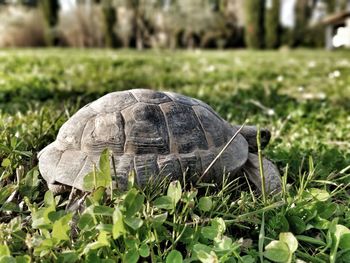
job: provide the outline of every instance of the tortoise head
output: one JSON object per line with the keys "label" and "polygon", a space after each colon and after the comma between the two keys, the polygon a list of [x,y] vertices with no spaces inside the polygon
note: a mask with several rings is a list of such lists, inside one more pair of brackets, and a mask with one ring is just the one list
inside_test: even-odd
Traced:
{"label": "tortoise head", "polygon": [[[256,126],[244,126],[240,133],[242,134],[247,141],[249,145],[249,152],[257,152],[258,149],[257,144],[257,134],[258,130]],[[265,128],[260,128],[260,139],[261,147],[262,149],[266,147],[266,146],[269,142],[271,137],[271,134],[269,130]]]}

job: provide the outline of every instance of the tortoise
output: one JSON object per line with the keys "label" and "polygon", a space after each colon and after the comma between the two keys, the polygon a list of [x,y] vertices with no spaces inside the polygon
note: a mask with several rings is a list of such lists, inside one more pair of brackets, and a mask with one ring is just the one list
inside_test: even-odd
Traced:
{"label": "tortoise", "polygon": [[[135,171],[135,180],[138,185],[143,186],[155,175],[163,177],[168,176],[173,179],[181,177],[185,173],[199,177],[241,126],[232,125],[219,116],[210,106],[199,100],[170,92],[163,92],[145,89],[134,89],[125,91],[112,92],[83,107],[78,111],[60,128],[56,140],[38,153],[40,172],[51,190],[58,192],[63,186],[73,187],[84,191],[83,184],[83,177],[93,169],[93,165],[98,163],[101,152],[107,148],[111,150],[115,163],[113,171],[117,180],[113,184],[119,188],[126,188],[128,175],[131,171]],[[218,159],[203,179],[204,182],[216,181],[221,183],[223,175],[228,173],[232,176],[238,176],[240,170],[246,172],[250,181],[261,190],[261,182],[256,142],[257,128],[253,126],[245,126]],[[280,177],[277,167],[269,160],[264,157],[263,162],[266,188],[269,192],[281,189]],[[261,145],[263,149],[268,143],[271,136],[267,129],[261,129]]]}

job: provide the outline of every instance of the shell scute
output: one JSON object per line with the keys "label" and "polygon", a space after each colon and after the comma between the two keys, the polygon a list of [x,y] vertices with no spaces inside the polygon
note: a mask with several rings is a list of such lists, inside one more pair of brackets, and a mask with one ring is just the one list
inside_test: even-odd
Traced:
{"label": "shell scute", "polygon": [[99,113],[106,113],[120,111],[136,103],[137,101],[136,99],[131,92],[127,91],[122,91],[118,92],[114,92],[110,93],[91,103],[90,106],[93,110]]}
{"label": "shell scute", "polygon": [[102,115],[98,115],[94,118],[90,119],[87,123],[84,129],[82,136],[81,147],[83,151],[90,152],[94,152],[101,153],[105,148],[109,148],[115,153],[123,154],[124,148],[125,139],[124,128],[124,122],[120,113],[121,112],[115,112],[111,113],[107,113]]}
{"label": "shell scute", "polygon": [[138,185],[144,186],[149,180],[152,176],[154,176],[158,175],[159,169],[158,171],[157,156],[153,154],[148,154],[146,155],[136,155],[134,159],[134,164],[136,175],[136,177]]}
{"label": "shell scute", "polygon": [[[193,152],[191,153],[185,154],[181,154],[180,159],[182,170],[186,175],[192,177],[192,176],[201,174],[202,170],[201,160],[199,155],[197,152]],[[192,178],[187,178],[190,179]]]}
{"label": "shell scute", "polygon": [[172,149],[174,148],[176,152],[181,153],[187,153],[192,152],[197,149],[208,149],[208,144],[206,140],[205,134],[197,117],[195,113],[191,107],[184,106],[177,103],[172,102],[163,104],[161,106],[166,118],[169,131],[169,136],[171,137],[173,145]]}
{"label": "shell scute", "polygon": [[158,156],[158,158],[159,176],[169,177],[172,179],[176,179],[182,175],[182,171],[180,162],[177,155],[173,154],[168,154],[170,155],[166,155]]}
{"label": "shell scute", "polygon": [[137,90],[133,90],[132,93],[136,99],[140,102],[143,102],[153,104],[159,104],[168,102],[172,101],[164,92],[160,92],[146,89],[135,89]]}
{"label": "shell scute", "polygon": [[160,154],[165,154],[169,153],[169,137],[165,122],[165,118],[160,108],[156,105],[142,103],[138,103],[122,112],[125,123],[125,146],[124,150],[126,153],[141,154],[155,153]]}
{"label": "shell scute", "polygon": [[205,134],[209,144],[212,146],[217,147],[224,145],[227,139],[227,124],[222,121],[222,120],[218,118],[212,113],[201,106],[193,106],[193,108],[196,114],[200,121],[202,126],[205,131]]}

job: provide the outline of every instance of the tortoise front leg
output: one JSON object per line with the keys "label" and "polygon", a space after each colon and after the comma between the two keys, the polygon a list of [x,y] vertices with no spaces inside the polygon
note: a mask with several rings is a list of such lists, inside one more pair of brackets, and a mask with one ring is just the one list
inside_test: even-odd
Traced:
{"label": "tortoise front leg", "polygon": [[49,190],[53,192],[54,195],[57,195],[65,193],[69,193],[71,191],[71,187],[66,185],[60,184],[55,184],[49,183],[48,186]]}
{"label": "tortoise front leg", "polygon": [[[267,193],[273,193],[280,192],[282,187],[281,184],[281,179],[280,174],[276,165],[271,161],[263,157],[263,170],[265,178],[265,188]],[[247,175],[249,180],[261,191],[262,189],[262,185],[259,167],[259,159],[257,154],[249,153],[248,159],[246,163],[243,168],[243,170]]]}

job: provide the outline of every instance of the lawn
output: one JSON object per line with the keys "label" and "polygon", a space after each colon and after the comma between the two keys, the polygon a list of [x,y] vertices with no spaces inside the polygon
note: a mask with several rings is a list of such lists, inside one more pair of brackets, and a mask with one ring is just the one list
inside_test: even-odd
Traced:
{"label": "lawn", "polygon": [[[273,51],[157,51],[139,52],[131,51],[41,49],[35,50],[0,50],[0,262],[82,262],[115,262],[160,261],[174,262],[189,261],[215,262],[294,262],[298,259],[307,262],[350,262],[350,81],[350,53],[345,51],[329,52],[321,50]],[[177,182],[165,182],[143,189],[133,185],[131,176],[128,192],[109,191],[102,187],[87,196],[85,203],[78,214],[66,211],[68,195],[53,196],[38,172],[36,155],[41,149],[54,140],[61,125],[82,106],[108,92],[133,88],[148,88],[174,91],[203,100],[229,122],[239,124],[248,119],[249,123],[269,128],[273,138],[263,154],[277,163],[283,178],[283,191],[264,200],[242,179],[225,183],[219,187],[214,184],[191,185]],[[109,169],[100,166],[99,174]],[[100,158],[109,158],[106,154]]]}

